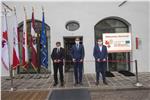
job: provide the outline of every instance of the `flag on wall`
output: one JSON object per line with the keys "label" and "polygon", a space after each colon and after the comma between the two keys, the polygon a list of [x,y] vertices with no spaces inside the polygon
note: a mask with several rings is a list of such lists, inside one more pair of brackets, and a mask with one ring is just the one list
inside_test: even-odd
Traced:
{"label": "flag on wall", "polygon": [[31,40],[30,44],[31,50],[31,63],[35,71],[37,71],[37,50],[36,37],[37,34],[35,33],[34,26],[35,28],[34,23],[35,23],[34,18],[34,11],[32,12],[32,16],[31,29]]}
{"label": "flag on wall", "polygon": [[8,72],[9,68],[9,57],[8,44],[8,37],[7,24],[6,11],[5,9],[5,12],[3,13],[5,13],[3,17],[1,18],[3,18],[2,21],[2,33],[3,31],[2,36],[2,49],[1,54],[2,52],[1,57],[2,63],[4,67]]}
{"label": "flag on wall", "polygon": [[26,20],[26,12],[24,8],[25,15],[23,25],[23,33],[22,46],[22,64],[24,67],[25,68],[29,67],[28,66],[28,52],[27,39],[27,27],[26,23],[27,25]]}
{"label": "flag on wall", "polygon": [[40,53],[40,63],[42,66],[43,67],[48,68],[48,56],[47,43],[46,35],[45,30],[45,24],[44,13],[43,11],[42,22],[42,31],[40,37],[40,46],[41,44]]}
{"label": "flag on wall", "polygon": [[18,26],[17,19],[16,12],[14,12],[14,20],[13,33],[13,59],[12,63],[13,61],[12,65],[13,69],[16,69],[20,63],[19,54],[19,50],[18,45],[19,47],[18,42]]}

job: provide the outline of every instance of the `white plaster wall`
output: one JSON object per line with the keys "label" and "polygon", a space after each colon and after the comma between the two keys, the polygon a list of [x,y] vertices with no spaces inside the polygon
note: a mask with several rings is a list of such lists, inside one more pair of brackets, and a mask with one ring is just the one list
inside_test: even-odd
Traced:
{"label": "white plaster wall", "polygon": [[[23,21],[24,14],[23,7],[24,6],[26,7],[27,15],[29,19],[31,18],[32,8],[33,6],[35,9],[35,19],[41,20],[42,18],[42,11],[41,7],[43,6],[45,11],[45,21],[51,28],[51,45],[52,49],[48,51],[52,51],[53,47],[55,47],[56,40],[62,42],[62,47],[63,45],[63,37],[66,36],[83,36],[83,43],[85,47],[85,60],[94,60],[93,56],[94,38],[94,26],[101,20],[107,17],[113,16],[120,17],[127,21],[131,24],[130,28],[133,35],[133,51],[131,54],[131,60],[137,59],[138,61],[139,72],[145,72],[150,71],[150,67],[149,69],[150,64],[148,59],[149,45],[148,47],[149,36],[148,38],[149,33],[148,28],[149,30],[148,23],[149,19],[148,15],[149,13],[148,12],[149,6],[147,2],[127,2],[124,6],[120,7],[117,6],[121,3],[119,2],[4,2],[12,8],[15,6],[17,10],[18,20],[19,23]],[[71,20],[75,20],[79,22],[80,23],[80,27],[77,31],[70,32],[65,29],[65,24]],[[84,72],[87,73],[94,73],[95,71],[95,63],[93,62],[85,62],[84,65]],[[141,40],[141,44],[139,49],[137,51],[135,48],[135,37],[138,36]],[[134,66],[132,66],[131,70],[134,71]],[[13,25],[9,21],[10,26]],[[48,66],[52,66],[52,64]]]}

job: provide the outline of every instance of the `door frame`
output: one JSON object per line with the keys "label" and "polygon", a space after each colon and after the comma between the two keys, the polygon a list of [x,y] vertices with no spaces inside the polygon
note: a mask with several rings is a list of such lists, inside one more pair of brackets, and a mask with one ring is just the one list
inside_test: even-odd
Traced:
{"label": "door frame", "polygon": [[[123,23],[127,26],[127,32],[131,32],[132,34],[131,29],[131,24],[123,18],[115,16],[109,16],[111,17],[107,17],[102,19],[97,23],[94,25],[94,35],[95,45],[96,43],[96,39],[97,41],[96,36],[96,25],[97,25],[103,21],[104,20],[110,19],[117,20]],[[129,62],[130,61],[132,56],[132,52],[126,52],[126,58]],[[132,71],[131,67],[131,63],[127,63],[126,66],[127,71]],[[100,38],[102,38],[103,40],[102,35],[102,33]],[[108,64],[108,70],[110,66]],[[112,28],[107,28],[110,29]],[[118,71],[117,69],[116,71]],[[121,28],[121,27],[120,26],[120,28]],[[108,32],[107,31],[107,33],[108,33]]]}

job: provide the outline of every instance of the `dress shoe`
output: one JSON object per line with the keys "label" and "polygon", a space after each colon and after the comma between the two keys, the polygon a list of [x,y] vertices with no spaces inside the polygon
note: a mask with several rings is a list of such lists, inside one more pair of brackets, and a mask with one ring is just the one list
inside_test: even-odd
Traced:
{"label": "dress shoe", "polygon": [[59,86],[63,87],[64,85],[64,83],[60,83],[62,84]]}
{"label": "dress shoe", "polygon": [[98,86],[99,84],[99,82],[96,82],[95,85]]}
{"label": "dress shoe", "polygon": [[78,82],[76,82],[75,81],[74,86],[77,86],[78,84]]}
{"label": "dress shoe", "polygon": [[108,85],[108,83],[106,81],[102,82],[106,85]]}
{"label": "dress shoe", "polygon": [[54,83],[53,86],[57,86],[58,83]]}
{"label": "dress shoe", "polygon": [[81,82],[78,83],[81,85],[83,85],[83,83]]}

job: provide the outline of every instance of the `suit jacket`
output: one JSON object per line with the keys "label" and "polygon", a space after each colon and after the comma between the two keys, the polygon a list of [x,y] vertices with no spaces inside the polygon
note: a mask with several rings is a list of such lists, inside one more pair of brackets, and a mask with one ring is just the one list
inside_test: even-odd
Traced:
{"label": "suit jacket", "polygon": [[98,45],[95,45],[93,52],[93,55],[96,61],[96,72],[103,71],[101,70],[106,70],[107,63],[105,62],[97,62],[97,59],[100,59],[102,61],[104,59],[108,60],[107,59],[108,54],[107,50],[107,48],[104,44],[102,47],[102,51],[101,52]]}
{"label": "suit jacket", "polygon": [[51,57],[53,61],[55,60],[59,60],[57,59],[61,60],[60,64],[63,64],[63,60],[65,56],[65,53],[63,48],[61,47],[60,46],[60,50],[57,54],[57,48],[54,48],[52,52]]}
{"label": "suit jacket", "polygon": [[72,58],[77,60],[84,59],[85,54],[84,50],[84,46],[81,44],[79,44],[79,48],[76,47],[76,44],[72,46],[71,53]]}

